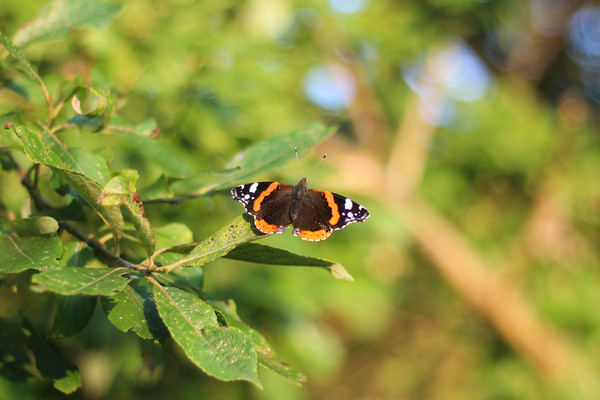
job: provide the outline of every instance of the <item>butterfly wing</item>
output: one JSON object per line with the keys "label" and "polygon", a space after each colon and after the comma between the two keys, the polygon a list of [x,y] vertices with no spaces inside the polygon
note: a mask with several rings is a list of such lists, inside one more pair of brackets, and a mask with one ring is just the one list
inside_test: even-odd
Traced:
{"label": "butterfly wing", "polygon": [[256,228],[263,233],[267,234],[282,233],[290,223],[289,210],[291,202],[290,196],[293,186],[277,182],[256,182],[249,184],[241,185],[235,188],[231,191],[233,198],[243,204],[247,212],[254,217]]}

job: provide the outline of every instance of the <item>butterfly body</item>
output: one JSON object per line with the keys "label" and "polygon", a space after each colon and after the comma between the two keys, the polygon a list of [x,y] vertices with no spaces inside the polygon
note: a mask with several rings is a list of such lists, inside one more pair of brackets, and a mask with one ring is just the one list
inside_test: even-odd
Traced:
{"label": "butterfly body", "polygon": [[238,186],[231,191],[233,198],[243,204],[247,212],[254,217],[255,227],[264,234],[283,233],[289,225],[293,224],[293,234],[309,241],[319,241],[328,238],[332,231],[341,229],[353,222],[362,222],[369,217],[369,213],[364,207],[348,198],[328,191],[308,189],[306,179],[303,178],[294,186],[278,182],[256,182]]}

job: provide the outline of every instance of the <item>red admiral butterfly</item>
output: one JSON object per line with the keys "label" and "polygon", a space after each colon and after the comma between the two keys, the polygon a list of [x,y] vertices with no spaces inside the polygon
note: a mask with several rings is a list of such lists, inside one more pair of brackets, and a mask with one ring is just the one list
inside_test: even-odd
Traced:
{"label": "red admiral butterfly", "polygon": [[254,224],[258,230],[265,234],[283,233],[289,224],[293,224],[293,234],[309,241],[319,241],[328,238],[333,230],[339,230],[351,223],[365,221],[369,216],[368,211],[362,206],[348,198],[328,191],[320,191],[307,188],[306,178],[302,178],[296,186],[275,182],[256,182],[239,186],[231,191],[233,198],[243,204],[247,212],[254,217]]}

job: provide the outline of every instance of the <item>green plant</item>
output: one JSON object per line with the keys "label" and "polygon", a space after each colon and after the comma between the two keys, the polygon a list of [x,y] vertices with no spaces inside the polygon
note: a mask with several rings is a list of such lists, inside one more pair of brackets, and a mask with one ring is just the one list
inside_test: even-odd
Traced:
{"label": "green plant", "polygon": [[[111,90],[98,84],[85,84],[78,79],[72,81],[62,80],[52,88],[20,49],[31,43],[65,36],[72,27],[94,26],[102,28],[118,14],[120,6],[99,1],[57,1],[48,5],[34,22],[22,28],[11,38],[1,34],[3,77],[7,87],[22,99],[12,112],[2,116],[3,127],[1,160],[4,171],[17,176],[29,201],[22,219],[3,211],[0,223],[0,290],[7,307],[2,311],[1,327],[2,377],[17,382],[32,376],[50,380],[58,391],[70,394],[81,386],[80,371],[47,340],[71,337],[85,328],[95,312],[98,297],[107,319],[118,329],[161,344],[170,337],[179,344],[189,359],[207,374],[222,380],[249,380],[260,387],[257,366],[261,365],[293,383],[302,384],[304,375],[280,361],[265,338],[238,318],[234,301],[216,301],[204,293],[202,266],[221,257],[267,264],[314,266],[327,269],[337,278],[352,279],[342,267],[327,260],[298,256],[286,251],[250,242],[260,238],[248,216],[237,217],[207,239],[193,244],[190,228],[180,222],[155,227],[145,214],[144,203],[159,202],[175,206],[187,198],[206,196],[229,188],[260,173],[268,172],[293,156],[293,147],[308,148],[332,134],[334,130],[315,123],[286,135],[256,144],[234,157],[224,171],[217,171],[200,182],[170,149],[158,140],[159,128],[151,118],[132,124],[119,116]],[[164,172],[153,184],[139,190],[136,186],[142,172],[131,169],[113,171],[109,166],[112,155],[110,148],[102,147],[94,150],[68,146],[60,136],[67,132],[82,136],[117,135],[140,151],[152,151],[155,166]],[[41,303],[45,309],[57,310],[35,320],[26,310],[33,303]]]}

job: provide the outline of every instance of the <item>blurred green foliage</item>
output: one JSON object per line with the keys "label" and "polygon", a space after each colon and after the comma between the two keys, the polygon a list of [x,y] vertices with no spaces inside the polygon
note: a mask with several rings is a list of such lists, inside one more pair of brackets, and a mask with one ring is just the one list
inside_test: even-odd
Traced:
{"label": "blurred green foliage", "polygon": [[[81,371],[82,387],[74,396],[89,399],[163,398],[350,399],[596,399],[600,394],[597,382],[600,321],[598,317],[600,216],[598,101],[575,58],[571,57],[573,16],[586,10],[572,1],[354,1],[358,9],[345,13],[332,1],[130,1],[124,2],[117,17],[109,26],[72,29],[65,38],[33,42],[23,49],[52,93],[65,93],[77,86],[92,85],[110,93],[118,116],[131,124],[154,120],[160,129],[159,147],[146,138],[94,133],[92,128],[72,127],[59,132],[61,141],[73,147],[84,147],[105,159],[111,171],[138,170],[140,193],[162,193],[160,177],[172,176],[172,187],[183,193],[213,180],[234,154],[258,142],[291,132],[317,119],[340,130],[311,154],[316,161],[326,151],[329,159],[310,175],[310,185],[351,195],[373,214],[367,223],[335,233],[324,243],[305,243],[288,234],[271,236],[260,241],[297,254],[340,261],[356,279],[353,283],[334,280],[315,268],[281,268],[220,259],[204,268],[203,289],[218,299],[234,298],[239,316],[269,340],[281,358],[306,374],[308,381],[299,389],[264,368],[259,370],[263,390],[244,382],[223,383],[201,373],[172,341],[159,346],[117,331],[100,311],[95,313],[86,328],[75,336],[51,341]],[[174,223],[186,224],[197,241],[207,238],[242,211],[224,190],[176,203],[146,202],[146,214],[155,228]],[[45,121],[48,110],[38,85],[12,69],[1,54],[0,122]],[[24,273],[12,286],[0,285],[0,331],[15,305],[43,334],[51,331],[51,313],[44,308],[48,294],[31,293],[27,287],[32,274]],[[307,76],[316,67],[339,65],[353,77],[350,103],[334,109],[321,108],[307,95]],[[3,153],[0,180],[0,223],[31,216],[28,196]],[[1,33],[12,39],[48,2],[7,0],[0,7]],[[0,382],[0,398],[62,398],[49,384],[29,380],[17,383]],[[293,184],[299,178],[295,164],[282,162],[275,173],[245,179],[279,179]],[[0,354],[17,354],[15,361],[0,356],[0,369],[20,378],[19,361],[28,357],[1,344]],[[467,245],[467,260],[478,259],[479,271],[462,263],[465,252],[444,229],[422,230],[443,220]],[[2,149],[21,146],[6,130],[0,137]],[[495,290],[476,290],[479,276]],[[407,197],[429,207],[430,213],[403,200]],[[40,182],[42,190],[50,197],[53,182]],[[464,100],[467,88],[482,94]],[[306,173],[315,162],[300,159]],[[466,62],[465,48],[477,62]]]}

